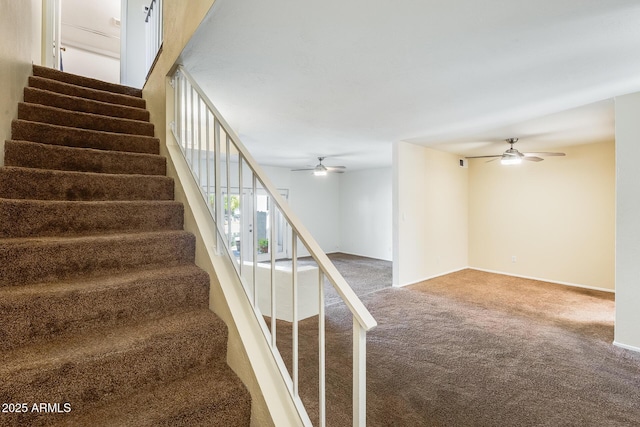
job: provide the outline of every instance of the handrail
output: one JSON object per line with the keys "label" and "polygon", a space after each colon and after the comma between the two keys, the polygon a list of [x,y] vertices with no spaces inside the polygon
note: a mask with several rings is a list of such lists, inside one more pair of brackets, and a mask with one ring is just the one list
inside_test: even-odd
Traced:
{"label": "handrail", "polygon": [[148,6],[144,7],[146,11],[144,20],[145,24],[146,53],[146,62],[147,76],[150,73],[160,51],[163,41],[163,7],[162,0],[151,0]]}
{"label": "handrail", "polygon": [[[302,414],[306,425],[310,423],[298,394],[297,336],[298,318],[298,283],[297,250],[298,240],[304,245],[318,266],[319,300],[319,353],[320,373],[319,384],[320,392],[319,413],[320,425],[325,425],[324,368],[324,277],[333,286],[351,312],[353,320],[353,426],[362,426],[366,425],[366,333],[378,324],[306,228],[291,210],[288,204],[230,126],[200,87],[183,67],[178,65],[172,75],[175,99],[175,116],[171,128],[209,207],[218,231],[218,248],[223,247],[233,263],[257,318],[264,323],[261,310],[258,306],[256,271],[258,260],[258,245],[257,232],[253,233],[253,253],[248,267],[244,254],[247,249],[243,245],[237,256],[231,252],[231,170],[234,163],[230,160],[232,150],[237,157],[238,168],[233,177],[238,179],[238,199],[242,197],[244,188],[252,189],[253,204],[255,208],[258,183],[269,197],[270,226],[269,245],[271,276],[271,315],[271,329],[263,325],[263,330],[293,398]],[[276,295],[275,290],[276,214],[280,214],[291,231],[292,256],[293,358],[292,378],[283,362],[276,344]],[[252,268],[253,291],[246,283],[243,272],[244,268]],[[251,187],[245,187],[243,179],[246,166],[250,175]],[[248,219],[242,207],[240,217],[240,223]],[[213,155],[214,173],[208,169]],[[252,216],[255,226],[257,212],[254,208]],[[212,176],[214,189],[210,196]],[[202,164],[203,159],[206,165],[204,171]],[[221,174],[224,166],[226,175]],[[214,198],[213,206],[209,198]],[[205,159],[200,157],[204,151]]]}
{"label": "handrail", "polygon": [[298,231],[298,236],[303,243],[309,247],[309,252],[314,253],[314,257],[323,270],[327,270],[327,275],[340,295],[351,311],[357,318],[361,326],[367,331],[373,329],[378,324],[350,286],[338,271],[325,253],[303,224],[292,213],[288,204],[282,197],[275,186],[250,153],[242,143],[239,137],[210,100],[206,94],[182,66],[178,66],[177,70],[180,71],[198,93],[203,101],[212,112],[222,127],[234,142],[253,172],[258,176],[263,186],[274,200],[284,216]]}

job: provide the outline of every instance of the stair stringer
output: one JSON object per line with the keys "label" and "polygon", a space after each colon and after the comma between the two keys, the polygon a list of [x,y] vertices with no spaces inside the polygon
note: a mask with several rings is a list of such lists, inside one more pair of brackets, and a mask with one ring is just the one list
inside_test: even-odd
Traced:
{"label": "stair stringer", "polygon": [[167,159],[167,176],[175,179],[175,200],[184,203],[184,230],[193,233],[196,237],[196,250],[195,263],[210,275],[210,309],[223,319],[228,328],[228,340],[227,363],[241,379],[251,394],[252,402],[251,426],[295,427],[304,425],[272,354],[256,316],[244,292],[243,287],[228,256],[217,253],[215,245],[216,239],[216,227],[204,200],[182,153],[168,126],[165,130],[166,145],[162,143],[161,135],[160,151]]}

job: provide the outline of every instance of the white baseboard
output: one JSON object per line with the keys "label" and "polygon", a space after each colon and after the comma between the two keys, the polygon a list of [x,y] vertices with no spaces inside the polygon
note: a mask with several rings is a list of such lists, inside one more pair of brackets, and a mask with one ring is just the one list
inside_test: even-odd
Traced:
{"label": "white baseboard", "polygon": [[331,253],[343,253],[349,255],[357,256],[370,259],[386,261],[392,262],[393,260],[391,259],[375,257],[376,256],[367,255],[359,253],[350,252],[341,250],[338,250]]}
{"label": "white baseboard", "polygon": [[624,344],[614,341],[613,344],[615,346],[625,349],[640,353],[640,347],[637,347]]}
{"label": "white baseboard", "polygon": [[615,290],[585,285],[553,280],[548,279],[529,276],[521,275],[510,273],[492,270],[479,268],[475,267],[466,267],[470,269],[491,273],[504,275],[516,277],[533,280],[551,283],[574,287],[599,291],[611,293],[615,293]]}
{"label": "white baseboard", "polygon": [[460,268],[445,272],[441,273],[421,279],[417,281],[404,284],[394,284],[391,286],[399,288],[414,285],[422,282],[449,274],[454,273],[468,268],[470,267],[463,267],[461,268]]}

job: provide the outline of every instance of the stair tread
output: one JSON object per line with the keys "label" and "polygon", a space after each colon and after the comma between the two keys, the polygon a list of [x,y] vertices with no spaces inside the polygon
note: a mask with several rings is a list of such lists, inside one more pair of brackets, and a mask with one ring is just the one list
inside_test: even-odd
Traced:
{"label": "stair tread", "polygon": [[36,144],[39,146],[45,146],[58,149],[73,150],[73,152],[85,152],[99,155],[102,154],[113,154],[124,155],[138,158],[155,159],[165,159],[165,157],[159,154],[134,152],[113,150],[104,150],[88,147],[81,147],[58,145],[49,144],[32,141],[11,139],[7,142],[25,143],[30,144]]}
{"label": "stair tread", "polygon": [[102,206],[106,205],[109,206],[130,205],[134,206],[167,205],[175,205],[180,206],[183,204],[174,200],[131,200],[113,201],[109,200],[103,201],[79,201],[57,200],[44,200],[12,199],[0,198],[0,203],[6,201],[24,203],[35,203],[48,205],[51,204],[67,205],[98,206]]}
{"label": "stair tread", "polygon": [[5,145],[5,165],[10,166],[43,169],[101,173],[157,175],[166,175],[166,161],[163,156],[156,154],[103,150],[92,148],[61,146],[36,142],[19,140],[9,140]]}
{"label": "stair tread", "polygon": [[54,91],[32,87],[26,87],[24,90],[24,102],[27,103],[44,105],[68,110],[72,111],[96,114],[112,117],[126,118],[134,120],[149,122],[149,113],[146,109],[116,104],[60,93]]}
{"label": "stair tread", "polygon": [[50,295],[68,292],[89,293],[98,292],[105,289],[115,288],[125,286],[137,280],[146,279],[171,275],[191,274],[203,271],[194,264],[185,264],[176,266],[133,270],[121,273],[87,278],[83,277],[53,282],[48,282],[31,284],[12,287],[0,287],[0,301],[5,301],[9,299],[22,298],[37,295],[44,297]]}
{"label": "stair tread", "polygon": [[193,234],[182,230],[163,230],[154,232],[58,237],[27,237],[0,239],[0,254],[8,263],[0,272],[0,286],[19,286],[33,283],[52,282],[80,277],[93,277],[120,273],[129,269],[150,269],[162,266],[173,266],[194,263],[194,254],[195,238]]}
{"label": "stair tread", "polygon": [[157,175],[121,174],[69,171],[6,166],[0,169],[0,197],[10,199],[65,200],[132,200],[173,199],[174,195],[173,179],[165,176]]}
{"label": "stair tread", "polygon": [[[208,308],[209,275],[191,263],[179,266],[127,271],[122,273],[90,278],[85,277],[48,283],[40,283],[0,288],[0,311],[12,313],[12,323],[0,323],[0,352],[39,341],[49,341],[63,336],[99,330],[161,317],[189,309]],[[58,310],[53,307],[69,307],[64,310]]]}
{"label": "stair tread", "polygon": [[65,95],[76,96],[85,99],[96,100],[116,105],[121,105],[144,109],[146,106],[146,102],[143,98],[96,89],[75,85],[56,80],[38,76],[30,76],[28,80],[29,87],[42,89]]}
{"label": "stair tread", "polygon": [[231,426],[238,425],[238,417],[248,425],[250,418],[250,395],[235,373],[227,366],[220,366],[215,369],[206,369],[166,384],[155,387],[88,411],[77,416],[65,418],[62,425],[67,426],[151,426],[164,425],[177,427],[198,425],[219,426]]}
{"label": "stair tread", "polygon": [[0,356],[0,377],[5,379],[0,385],[0,399],[9,402],[70,402],[79,413],[94,405],[116,400],[136,392],[175,380],[208,367],[216,367],[226,363],[227,329],[223,321],[206,307],[133,324],[120,326],[110,329],[81,333],[47,342],[39,342],[4,352]]}
{"label": "stair tread", "polygon": [[118,84],[106,82],[96,79],[69,73],[42,66],[33,65],[33,75],[44,77],[76,85],[115,93],[126,94],[130,96],[141,97],[142,95],[142,90],[140,89]]}
{"label": "stair tread", "polygon": [[166,230],[182,230],[184,222],[184,209],[182,203],[171,200],[109,201],[83,201],[6,199],[0,198],[0,238],[47,236],[72,236],[123,233]]}
{"label": "stair tread", "polygon": [[74,127],[20,119],[12,120],[12,135],[13,139],[56,145],[89,148],[127,152],[138,152],[154,154],[159,154],[159,138],[143,135],[133,135],[111,132],[78,128]]}
{"label": "stair tread", "polygon": [[67,244],[71,244],[79,242],[94,242],[129,239],[130,240],[143,239],[148,237],[161,236],[178,236],[191,235],[190,232],[182,230],[161,230],[157,231],[147,232],[125,233],[101,234],[94,235],[72,236],[39,236],[0,239],[0,247],[11,245],[23,245],[43,243],[50,244],[62,243]]}
{"label": "stair tread", "polygon": [[107,330],[71,336],[49,342],[33,344],[4,352],[0,355],[0,377],[10,378],[6,374],[21,371],[37,369],[44,366],[56,367],[89,357],[98,357],[112,353],[119,353],[136,346],[156,336],[170,336],[186,329],[210,327],[227,328],[221,320],[209,309],[205,308],[182,312],[177,314],[132,325],[127,325]]}
{"label": "stair tread", "polygon": [[95,130],[134,135],[154,136],[154,126],[151,122],[123,118],[119,118],[98,114],[80,112],[38,104],[20,102],[18,105],[18,119],[62,125],[72,124],[76,128],[91,130]]}
{"label": "stair tread", "polygon": [[116,174],[102,173],[79,171],[70,171],[60,170],[42,169],[13,166],[4,166],[3,169],[8,170],[13,170],[30,171],[35,173],[50,174],[56,175],[89,176],[96,176],[101,177],[110,176],[118,178],[122,178],[131,177],[139,179],[153,179],[167,181],[172,181],[173,179],[169,177],[156,175],[152,176],[140,174]]}

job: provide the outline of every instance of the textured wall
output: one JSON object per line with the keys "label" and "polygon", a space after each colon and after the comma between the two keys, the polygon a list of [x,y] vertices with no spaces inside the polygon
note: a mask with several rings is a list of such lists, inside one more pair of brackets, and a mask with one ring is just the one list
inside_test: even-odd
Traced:
{"label": "textured wall", "polygon": [[22,100],[22,91],[31,72],[31,63],[40,64],[40,41],[41,27],[42,5],[40,0],[19,1],[11,0],[0,0],[0,54],[0,80],[2,84],[2,90],[0,90],[0,165],[4,164],[4,141],[10,139],[11,129],[11,121],[17,117],[17,103]]}

